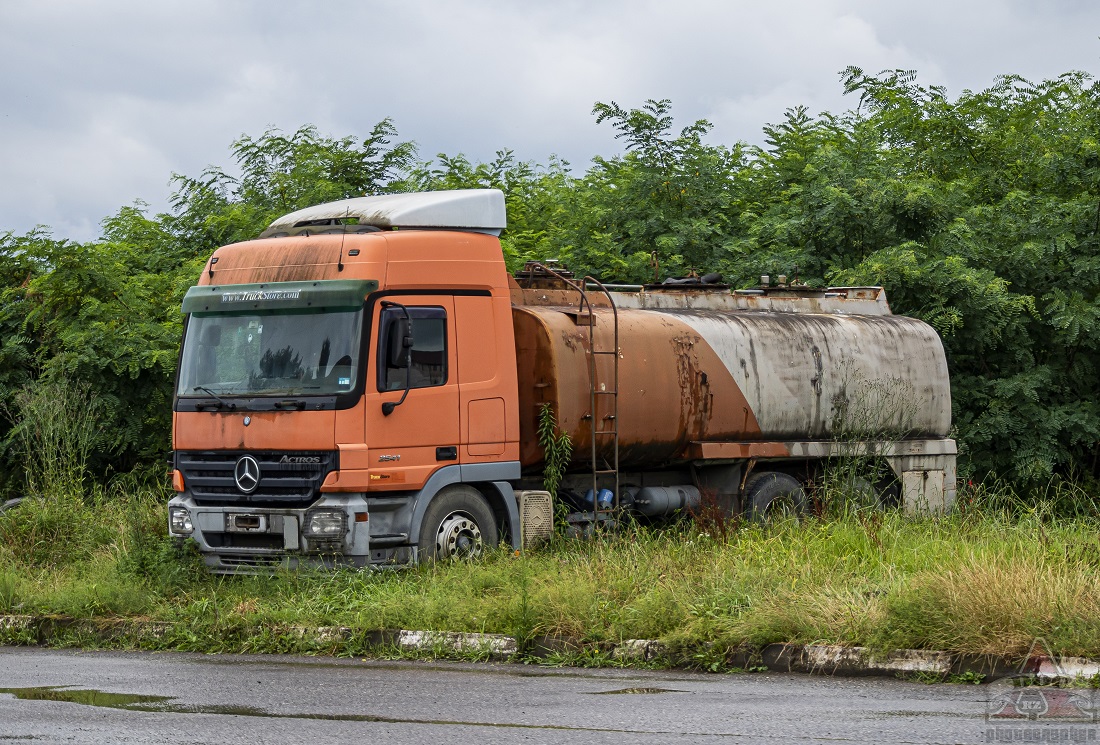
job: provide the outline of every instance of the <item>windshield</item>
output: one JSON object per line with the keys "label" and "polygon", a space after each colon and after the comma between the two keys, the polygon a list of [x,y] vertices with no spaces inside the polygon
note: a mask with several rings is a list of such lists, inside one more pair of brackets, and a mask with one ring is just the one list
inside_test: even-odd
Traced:
{"label": "windshield", "polygon": [[334,312],[260,312],[253,314],[192,314],[188,325],[183,347],[177,394],[182,396],[269,395],[329,395],[347,392],[355,388],[357,381],[362,318],[362,310]]}

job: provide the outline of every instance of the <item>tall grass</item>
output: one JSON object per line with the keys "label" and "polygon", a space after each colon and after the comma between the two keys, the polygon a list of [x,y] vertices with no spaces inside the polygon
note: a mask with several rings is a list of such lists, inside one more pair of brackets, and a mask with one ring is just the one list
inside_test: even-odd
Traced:
{"label": "tall grass", "polygon": [[24,465],[28,494],[41,498],[64,498],[82,494],[85,487],[88,460],[93,451],[103,443],[102,421],[105,413],[102,399],[93,395],[87,386],[61,379],[29,386],[17,392],[14,398],[16,425],[12,433]]}
{"label": "tall grass", "polygon": [[[719,650],[778,642],[818,642],[890,648],[915,647],[979,654],[1021,655],[1040,636],[1059,654],[1100,656],[1100,548],[1096,522],[1024,516],[958,514],[942,519],[913,519],[892,511],[741,527],[723,539],[698,532],[690,522],[662,531],[640,529],[583,542],[559,541],[541,552],[518,557],[502,550],[477,563],[444,563],[398,572],[287,573],[271,577],[215,578],[197,572],[192,557],[174,555],[171,543],[128,539],[127,531],[149,526],[163,504],[147,495],[134,499],[117,498],[98,517],[113,528],[116,541],[88,540],[81,560],[47,566],[0,549],[0,608],[94,616],[139,615],[171,621],[206,640],[189,642],[197,649],[246,639],[260,630],[305,625],[343,625],[362,630],[401,628],[507,633],[529,639],[546,633],[598,642],[657,637],[673,645],[715,644]],[[0,530],[25,518],[1,515]],[[228,629],[252,629],[234,638]]]}
{"label": "tall grass", "polygon": [[122,476],[106,486],[92,486],[72,476],[39,489],[42,496],[0,515],[0,612],[58,613],[83,617],[140,617],[171,622],[172,632],[157,643],[183,649],[256,651],[294,648],[289,628],[340,624],[362,632],[393,628],[506,633],[528,640],[542,635],[565,636],[596,643],[656,637],[673,646],[709,645],[715,654],[744,645],[790,642],[926,648],[977,654],[1022,655],[1039,636],[1057,653],[1100,657],[1100,520],[1093,505],[1071,485],[1054,483],[1038,494],[1017,495],[1003,485],[963,485],[956,510],[946,517],[909,517],[896,510],[878,510],[834,492],[822,498],[844,509],[820,510],[808,517],[755,525],[708,515],[663,529],[632,527],[584,541],[557,540],[540,551],[517,557],[503,549],[478,562],[439,563],[404,571],[277,574],[269,577],[219,578],[205,574],[196,555],[167,539],[164,512],[168,494],[163,474]]}

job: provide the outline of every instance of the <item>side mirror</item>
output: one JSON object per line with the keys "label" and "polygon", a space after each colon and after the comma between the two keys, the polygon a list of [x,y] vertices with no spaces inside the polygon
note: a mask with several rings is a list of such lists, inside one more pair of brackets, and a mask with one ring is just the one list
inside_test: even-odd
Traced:
{"label": "side mirror", "polygon": [[382,305],[384,309],[397,309],[402,313],[402,317],[393,319],[387,327],[386,352],[386,364],[389,369],[405,369],[405,386],[400,400],[396,402],[383,402],[382,407],[383,416],[388,416],[404,401],[408,394],[411,381],[411,354],[414,343],[411,319],[407,309],[402,305],[388,301],[383,301]]}
{"label": "side mirror", "polygon": [[388,331],[387,348],[388,354],[387,367],[400,369],[409,367],[412,347],[414,343],[411,326],[411,321],[407,318],[398,318],[391,322]]}

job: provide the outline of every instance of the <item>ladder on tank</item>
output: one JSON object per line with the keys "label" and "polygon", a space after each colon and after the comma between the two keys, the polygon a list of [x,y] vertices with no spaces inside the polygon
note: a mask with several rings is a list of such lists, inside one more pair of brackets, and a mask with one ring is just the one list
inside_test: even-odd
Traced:
{"label": "ladder on tank", "polygon": [[[588,417],[591,425],[590,461],[593,517],[597,527],[602,514],[611,512],[620,505],[618,396],[619,388],[619,337],[618,312],[611,292],[596,278],[588,276],[577,282],[538,262],[531,262],[532,268],[554,277],[579,293],[580,301],[577,307],[576,324],[587,326],[588,340],[586,354],[590,384],[590,407]],[[612,347],[608,349],[599,348],[596,330],[596,318],[588,289],[590,285],[606,297],[612,320]],[[611,380],[600,384],[597,360],[602,356],[611,358]],[[613,498],[611,507],[600,508],[599,495],[601,484],[612,490]],[[600,458],[601,444],[611,452]],[[600,418],[601,402],[606,413]]]}
{"label": "ladder on tank", "polygon": [[[609,290],[599,280],[586,275],[580,284],[581,306],[577,309],[582,311],[587,306],[588,345],[587,354],[589,368],[590,390],[591,449],[590,455],[594,520],[598,528],[601,512],[609,512],[620,505],[618,391],[619,387],[619,335],[617,307]],[[591,283],[605,296],[612,313],[612,347],[608,349],[598,348],[593,307],[588,296],[588,287]],[[600,383],[597,361],[602,356],[611,357],[611,373],[610,388],[606,383]],[[610,481],[613,500],[610,508],[601,509],[599,498],[601,484]],[[610,458],[600,458],[601,444],[609,444]],[[606,414],[599,418],[601,401]]]}

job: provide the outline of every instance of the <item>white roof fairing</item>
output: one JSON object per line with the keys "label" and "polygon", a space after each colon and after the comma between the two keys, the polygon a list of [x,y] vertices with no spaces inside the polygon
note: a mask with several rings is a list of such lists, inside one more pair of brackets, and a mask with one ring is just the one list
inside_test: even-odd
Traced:
{"label": "white roof fairing", "polygon": [[506,212],[503,192],[497,189],[467,189],[431,192],[408,193],[352,198],[313,206],[290,213],[273,221],[260,237],[265,237],[290,231],[301,224],[316,221],[357,218],[359,225],[369,225],[384,229],[393,228],[448,228],[498,234],[506,227]]}

